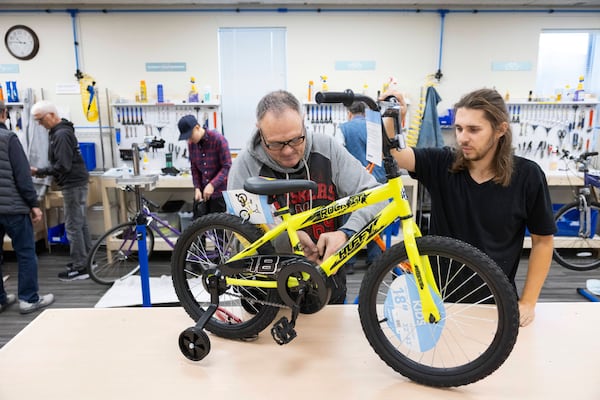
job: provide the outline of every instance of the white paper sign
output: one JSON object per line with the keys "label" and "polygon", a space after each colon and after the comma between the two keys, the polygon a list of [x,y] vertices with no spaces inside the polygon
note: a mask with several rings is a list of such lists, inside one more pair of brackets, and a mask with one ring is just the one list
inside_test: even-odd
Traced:
{"label": "white paper sign", "polygon": [[381,118],[379,112],[368,109],[366,111],[367,141],[366,152],[366,160],[373,163],[378,166],[381,166],[382,162],[382,135]]}
{"label": "white paper sign", "polygon": [[223,191],[223,195],[227,206],[227,212],[240,217],[246,221],[248,221],[253,224],[271,224],[275,222],[269,205],[267,200],[267,196],[262,196],[239,189],[240,190],[233,190]]}

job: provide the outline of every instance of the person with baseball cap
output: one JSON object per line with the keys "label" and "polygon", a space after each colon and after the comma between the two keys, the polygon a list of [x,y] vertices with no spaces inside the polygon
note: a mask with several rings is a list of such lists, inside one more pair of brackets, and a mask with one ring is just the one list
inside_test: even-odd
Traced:
{"label": "person with baseball cap", "polygon": [[227,186],[227,179],[232,162],[231,155],[227,139],[219,132],[202,127],[194,115],[185,115],[178,122],[178,128],[180,133],[179,140],[187,142],[194,188],[194,202],[204,202],[206,213],[225,212],[226,207],[222,192]]}

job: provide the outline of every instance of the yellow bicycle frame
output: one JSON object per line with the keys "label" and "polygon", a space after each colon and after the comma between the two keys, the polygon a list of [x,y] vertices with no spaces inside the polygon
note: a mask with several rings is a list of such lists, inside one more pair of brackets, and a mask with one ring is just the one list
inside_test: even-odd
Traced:
{"label": "yellow bicycle frame", "polygon": [[[230,262],[254,255],[261,246],[269,242],[284,232],[288,234],[291,246],[295,254],[304,255],[297,234],[298,230],[322,221],[331,219],[383,201],[388,201],[387,205],[364,227],[349,238],[346,244],[319,265],[327,276],[333,275],[352,257],[398,218],[401,222],[404,243],[416,282],[423,310],[423,317],[426,323],[439,322],[441,315],[428,288],[432,288],[436,294],[440,296],[428,258],[420,255],[416,243],[416,238],[422,236],[420,230],[414,221],[401,176],[390,179],[387,183],[344,198],[339,199],[328,204],[292,215],[286,207],[278,210],[283,220],[280,224],[265,232],[263,236],[230,259]],[[226,281],[227,285],[277,288],[277,281],[237,279],[227,276]]]}

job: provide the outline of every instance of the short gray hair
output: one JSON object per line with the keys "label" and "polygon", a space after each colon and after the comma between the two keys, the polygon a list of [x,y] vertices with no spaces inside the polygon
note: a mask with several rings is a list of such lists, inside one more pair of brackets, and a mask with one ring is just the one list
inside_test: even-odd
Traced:
{"label": "short gray hair", "polygon": [[31,115],[48,113],[52,113],[58,116],[59,114],[58,110],[55,104],[46,100],[42,100],[40,101],[35,103],[32,107],[30,111]]}
{"label": "short gray hair", "polygon": [[277,90],[269,93],[262,98],[257,105],[256,114],[257,121],[261,121],[267,112],[272,112],[278,115],[289,109],[297,112],[301,115],[303,115],[302,106],[298,99],[292,93],[282,90]]}
{"label": "short gray hair", "polygon": [[361,101],[354,101],[348,108],[348,110],[351,114],[356,115],[360,114],[361,115],[365,115],[365,111],[366,107],[365,103]]}

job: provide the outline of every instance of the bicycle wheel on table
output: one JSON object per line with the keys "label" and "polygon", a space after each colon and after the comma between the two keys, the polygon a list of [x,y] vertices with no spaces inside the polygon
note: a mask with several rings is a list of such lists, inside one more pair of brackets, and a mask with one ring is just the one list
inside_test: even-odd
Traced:
{"label": "bicycle wheel on table", "polygon": [[[136,223],[132,221],[115,226],[98,239],[88,254],[87,263],[88,272],[91,278],[98,283],[109,285],[120,279],[124,279],[138,272],[140,267],[136,228]],[[146,238],[147,254],[149,258],[154,248],[154,236],[152,231],[147,226],[146,231]]]}
{"label": "bicycle wheel on table", "polygon": [[363,330],[374,351],[394,370],[416,382],[430,386],[447,387],[468,384],[481,379],[493,372],[505,361],[515,344],[519,327],[519,315],[516,291],[500,268],[486,255],[468,244],[449,238],[433,236],[417,237],[417,246],[421,255],[429,258],[440,294],[433,295],[442,317],[438,323],[425,323],[421,315],[421,304],[419,300],[414,276],[410,271],[407,253],[403,243],[396,244],[384,253],[375,265],[366,271],[359,293],[359,314]]}
{"label": "bicycle wheel on table", "polygon": [[[255,226],[244,222],[241,218],[229,214],[213,213],[199,218],[179,237],[174,250],[171,267],[174,287],[181,304],[193,320],[197,322],[211,304],[210,295],[203,279],[203,272],[225,262],[262,236],[262,231]],[[219,308],[207,323],[205,329],[219,336],[232,339],[251,337],[259,333],[273,321],[278,311],[278,307],[262,303],[263,301],[272,304],[280,301],[276,289],[269,289],[250,287],[231,286],[219,296]],[[256,280],[265,277],[249,272],[244,271],[234,276],[239,279]],[[275,251],[269,243],[260,247],[260,254],[271,254]]]}
{"label": "bicycle wheel on table", "polygon": [[[560,229],[554,240],[554,249],[553,256],[554,260],[564,267],[576,271],[586,271],[595,269],[600,267],[600,232],[598,229],[600,220],[599,216],[600,212],[600,203],[593,202],[589,205],[590,213],[590,226],[586,226],[585,218],[583,218],[584,226],[581,226],[580,214],[577,201],[565,205],[558,210],[555,215],[555,222]],[[579,234],[580,230],[589,232],[587,235]]]}

